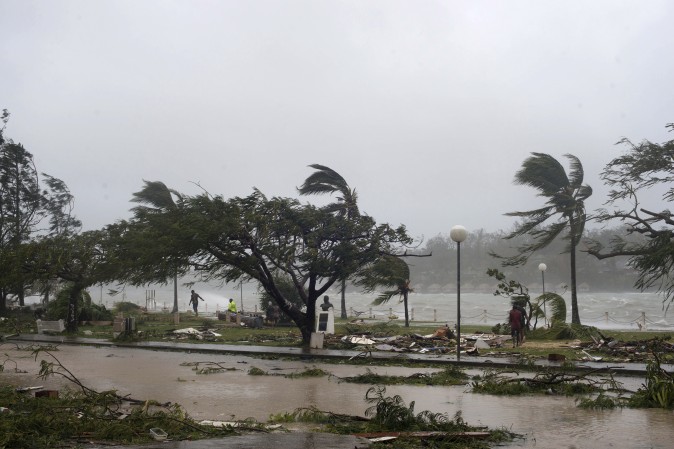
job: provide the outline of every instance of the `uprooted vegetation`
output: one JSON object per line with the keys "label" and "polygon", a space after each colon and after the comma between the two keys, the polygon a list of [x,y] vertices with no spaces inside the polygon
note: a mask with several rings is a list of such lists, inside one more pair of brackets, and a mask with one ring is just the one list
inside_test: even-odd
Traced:
{"label": "uprooted vegetation", "polygon": [[[37,389],[14,389],[8,386],[0,387],[0,404],[3,404],[0,422],[0,447],[22,449],[73,448],[92,442],[103,444],[111,442],[125,444],[145,443],[154,439],[150,429],[159,429],[175,440],[208,438],[233,435],[234,431],[231,426],[219,427],[202,425],[190,418],[179,404],[161,403],[151,400],[139,400],[118,395],[114,390],[99,392],[87,387],[48,350],[37,348],[32,351],[36,359],[41,354],[46,354],[49,358],[40,362],[39,378],[45,379],[50,376],[59,376],[70,381],[73,387],[55,391],[48,391]],[[247,429],[261,429],[256,423],[248,423]]]}
{"label": "uprooted vegetation", "polygon": [[626,391],[613,377],[611,369],[602,368],[585,373],[579,374],[565,370],[546,368],[531,375],[520,375],[520,371],[496,370],[486,370],[482,376],[476,377],[471,384],[473,392],[486,394],[499,395],[544,394],[569,396],[582,394],[599,393],[608,391],[621,393]]}
{"label": "uprooted vegetation", "polygon": [[613,395],[602,393],[595,397],[589,398],[584,398],[579,401],[579,406],[585,408],[614,408],[619,407],[642,408],[655,408],[674,409],[674,375],[663,369],[660,364],[660,360],[655,353],[653,360],[648,362],[647,367],[645,381],[638,390],[631,395],[626,396],[622,395]]}
{"label": "uprooted vegetation", "polygon": [[[271,416],[271,421],[280,423],[299,422],[320,424],[324,430],[342,434],[353,434],[368,438],[396,439],[395,447],[401,449],[422,447],[426,448],[447,449],[459,448],[476,449],[488,448],[501,442],[513,440],[517,435],[506,430],[491,430],[487,428],[467,425],[458,412],[451,420],[446,414],[427,411],[415,412],[415,401],[406,405],[401,395],[386,396],[386,388],[379,385],[369,387],[364,400],[371,405],[366,409],[364,417],[331,413],[313,408],[301,408],[292,413],[285,413]],[[377,443],[372,447],[379,447]]]}
{"label": "uprooted vegetation", "polygon": [[581,374],[573,372],[573,366],[557,369],[546,368],[533,374],[533,376],[521,376],[518,371],[492,370],[485,371],[483,375],[475,378],[471,384],[473,392],[486,394],[501,395],[541,394],[552,395],[578,396],[578,406],[584,408],[614,408],[618,407],[674,409],[674,375],[662,368],[657,353],[653,353],[652,358],[647,365],[645,381],[637,391],[630,391],[614,378],[615,368],[609,367],[592,370]]}
{"label": "uprooted vegetation", "polygon": [[368,367],[365,373],[356,376],[340,377],[334,375],[320,368],[308,368],[300,372],[287,374],[277,373],[270,373],[256,367],[251,367],[248,372],[249,375],[256,376],[278,376],[290,379],[310,377],[321,377],[326,376],[337,379],[340,382],[344,382],[373,385],[377,384],[386,385],[410,385],[441,386],[462,385],[467,384],[468,376],[462,369],[454,366],[449,366],[440,371],[429,373],[415,373],[408,376],[383,375],[372,372]]}
{"label": "uprooted vegetation", "polygon": [[373,372],[368,368],[364,374],[356,376],[346,377],[340,378],[340,381],[355,383],[368,384],[399,385],[403,384],[408,385],[440,386],[463,385],[467,383],[468,375],[462,370],[454,366],[449,366],[441,371],[430,373],[416,373],[406,376],[381,375]]}

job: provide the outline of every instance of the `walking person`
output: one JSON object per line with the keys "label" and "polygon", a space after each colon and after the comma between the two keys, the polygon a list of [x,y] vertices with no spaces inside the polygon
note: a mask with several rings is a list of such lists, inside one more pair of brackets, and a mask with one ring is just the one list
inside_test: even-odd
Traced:
{"label": "walking person", "polygon": [[204,299],[197,293],[193,290],[191,290],[191,295],[189,303],[191,305],[196,316],[198,316],[198,302],[199,300],[204,301]]}
{"label": "walking person", "polygon": [[522,313],[517,308],[514,303],[513,306],[509,313],[509,324],[511,328],[511,334],[513,341],[513,348],[520,345],[521,342],[520,337],[522,329]]}

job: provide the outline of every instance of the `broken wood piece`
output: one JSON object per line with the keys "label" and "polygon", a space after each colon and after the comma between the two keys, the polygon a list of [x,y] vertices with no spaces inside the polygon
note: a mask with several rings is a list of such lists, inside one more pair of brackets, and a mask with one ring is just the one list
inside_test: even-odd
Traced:
{"label": "broken wood piece", "polygon": [[548,361],[560,362],[564,362],[566,359],[565,355],[561,354],[552,353],[548,354]]}
{"label": "broken wood piece", "polygon": [[391,438],[418,438],[422,439],[441,438],[468,439],[485,439],[490,436],[490,432],[453,432],[431,431],[419,431],[415,432],[381,432],[359,433],[353,434],[354,436],[368,439]]}

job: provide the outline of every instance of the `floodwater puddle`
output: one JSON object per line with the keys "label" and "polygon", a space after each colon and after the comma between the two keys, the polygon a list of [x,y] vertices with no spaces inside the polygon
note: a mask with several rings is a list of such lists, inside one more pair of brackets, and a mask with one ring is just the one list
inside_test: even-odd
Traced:
{"label": "floodwater puddle", "polygon": [[[69,346],[64,345],[52,354],[85,385],[99,391],[113,389],[134,399],[149,399],[180,404],[196,420],[226,420],[252,418],[265,422],[271,415],[311,406],[330,412],[363,416],[367,405],[364,399],[369,385],[340,382],[339,378],[360,375],[369,371],[384,375],[409,375],[421,372],[432,372],[438,369],[379,366],[360,366],[341,364],[319,364],[298,360],[266,360],[237,355],[222,355],[156,351],[130,348]],[[503,427],[526,437],[504,447],[597,449],[632,448],[670,448],[674,435],[674,412],[657,409],[588,410],[577,407],[574,398],[555,396],[496,396],[471,393],[469,385],[448,387],[399,385],[387,387],[387,396],[400,395],[407,404],[415,400],[415,413],[426,410],[454,415],[459,412],[467,423],[495,428]],[[30,352],[16,350],[15,345],[3,345],[3,354],[13,362],[5,363],[5,371],[0,374],[3,383],[19,386],[43,386],[48,389],[62,389],[68,382],[57,377],[41,380],[36,377],[40,360],[51,361],[47,353],[40,353],[36,359],[27,356]],[[197,374],[192,365],[197,362],[217,362],[228,370],[210,374]],[[332,376],[287,378],[283,374],[299,373],[309,368],[321,368]],[[253,366],[268,373],[281,375],[251,376],[247,372]],[[628,384],[635,385],[635,379],[628,379]]]}

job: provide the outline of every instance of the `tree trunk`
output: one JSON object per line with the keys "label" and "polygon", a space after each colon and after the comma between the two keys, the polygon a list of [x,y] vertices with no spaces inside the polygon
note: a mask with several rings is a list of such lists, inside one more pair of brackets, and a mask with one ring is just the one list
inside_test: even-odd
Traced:
{"label": "tree trunk", "polygon": [[345,296],[346,284],[346,280],[342,280],[341,283],[341,318],[343,319],[347,319],[346,304]]}
{"label": "tree trunk", "polygon": [[172,313],[178,313],[178,280],[177,269],[174,275],[173,283],[174,289],[174,303],[172,311]]}
{"label": "tree trunk", "polygon": [[77,332],[78,326],[78,313],[77,308],[78,300],[81,296],[82,291],[84,287],[78,284],[73,284],[70,291],[68,309],[66,319],[66,332],[73,333]]}
{"label": "tree trunk", "polygon": [[572,324],[580,325],[581,324],[578,307],[576,272],[576,247],[577,243],[575,237],[575,222],[572,217],[570,221],[571,226],[571,237],[570,242],[571,246],[570,250],[571,288],[572,321]]}
{"label": "tree trunk", "polygon": [[314,300],[309,300],[307,305],[306,314],[300,313],[297,318],[293,317],[293,319],[297,324],[302,336],[303,345],[307,346],[310,344],[311,336],[315,326],[316,305],[316,301],[318,298],[312,299]]}
{"label": "tree trunk", "polygon": [[404,290],[403,297],[404,302],[405,320],[405,327],[409,327],[409,323],[408,304],[408,292]]}

